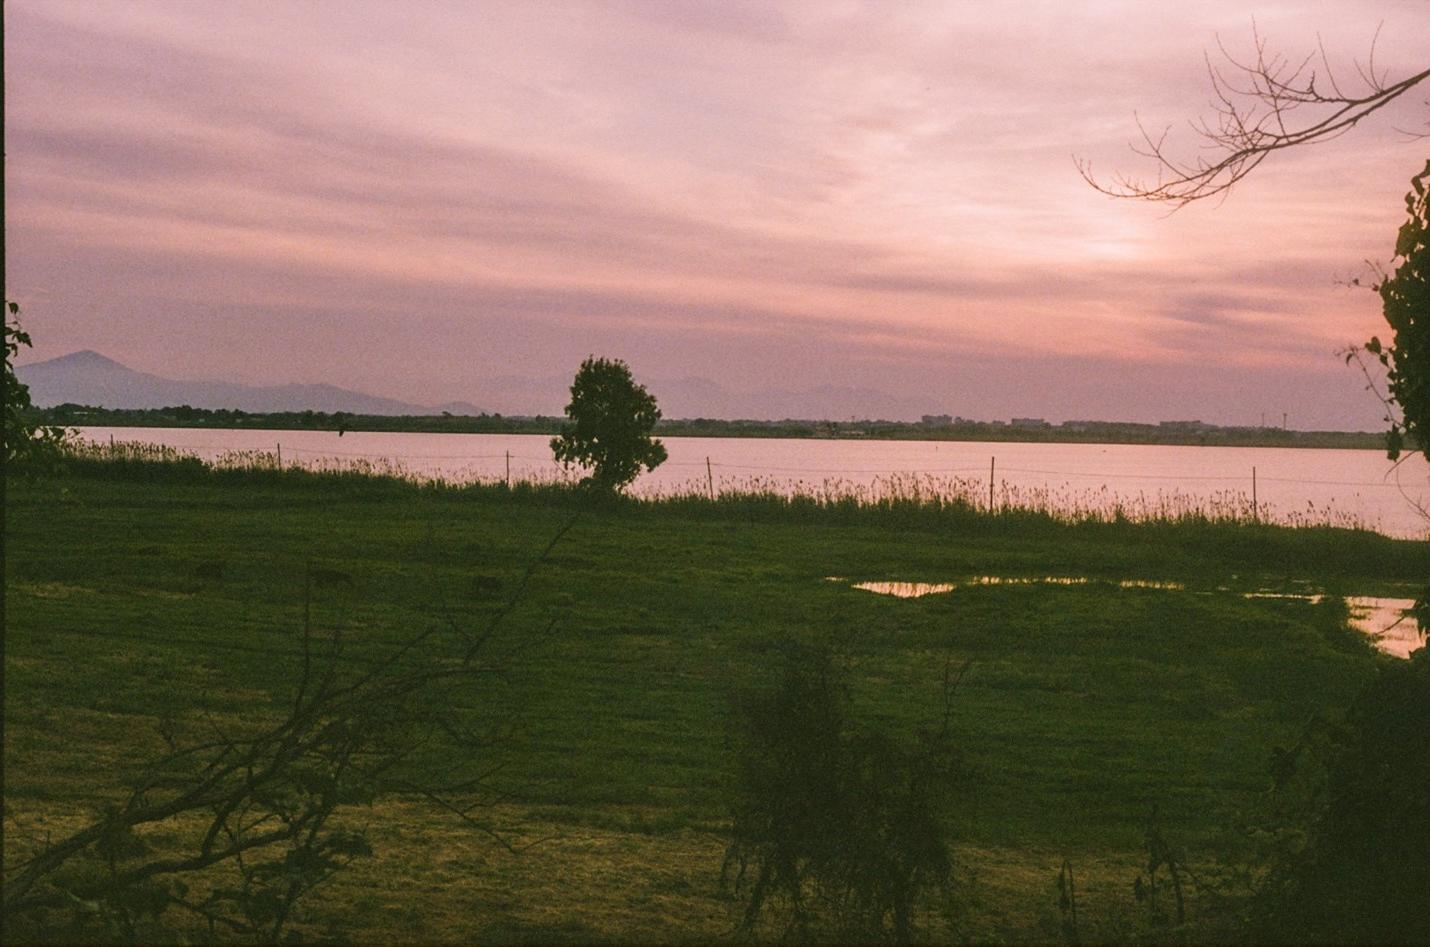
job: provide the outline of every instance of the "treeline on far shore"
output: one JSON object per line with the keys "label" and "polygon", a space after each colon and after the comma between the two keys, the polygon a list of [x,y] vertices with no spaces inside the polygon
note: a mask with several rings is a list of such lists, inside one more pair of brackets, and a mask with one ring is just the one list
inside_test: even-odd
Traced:
{"label": "treeline on far shore", "polygon": [[[1010,422],[936,418],[915,422],[876,420],[825,421],[788,419],[780,420],[664,419],[656,425],[657,434],[669,436],[1041,442],[1362,449],[1385,449],[1385,435],[1373,432],[1301,431],[1275,427],[1222,426],[1193,422],[1136,423],[1132,422],[1072,421],[1055,424],[1033,418]],[[32,421],[55,426],[182,427],[240,429],[492,434],[558,434],[564,418],[552,416],[520,416],[495,414],[380,415],[314,411],[253,412],[180,406],[148,409],[116,409],[74,404],[32,410]]]}

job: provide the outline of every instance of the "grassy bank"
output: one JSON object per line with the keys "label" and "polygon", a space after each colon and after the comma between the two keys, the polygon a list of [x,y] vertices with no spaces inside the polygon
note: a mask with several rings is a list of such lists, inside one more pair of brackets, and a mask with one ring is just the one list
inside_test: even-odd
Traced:
{"label": "grassy bank", "polygon": [[[1430,545],[1346,530],[1297,530],[1201,519],[1067,522],[1045,512],[982,513],[964,504],[897,502],[864,506],[772,495],[591,505],[562,487],[448,486],[367,475],[165,463],[137,455],[126,460],[78,458],[59,477],[6,480],[5,770],[7,815],[60,828],[111,797],[132,761],[158,749],[157,721],[178,715],[238,723],[283,701],[298,670],[297,635],[310,565],[342,578],[312,594],[317,623],[345,628],[357,661],[451,617],[476,625],[503,606],[546,541],[574,516],[576,523],[532,578],[508,624],[514,640],[557,631],[519,662],[512,685],[522,723],[504,779],[511,796],[493,818],[539,846],[514,856],[409,799],[385,799],[353,816],[371,825],[378,853],[324,888],[309,911],[310,931],[367,940],[716,939],[729,935],[736,913],[716,889],[725,828],[726,714],[732,694],[769,679],[780,644],[792,640],[830,644],[846,657],[858,712],[905,734],[939,713],[939,675],[947,659],[973,662],[957,696],[954,724],[970,776],[949,816],[963,873],[964,932],[982,941],[1056,938],[1056,867],[1068,857],[1084,876],[1085,937],[1132,937],[1138,927],[1130,890],[1148,806],[1158,804],[1166,832],[1194,852],[1210,854],[1231,813],[1265,791],[1270,748],[1291,743],[1310,715],[1340,708],[1381,659],[1346,624],[1338,603],[1242,598],[1233,592],[1315,586],[1337,594],[1392,594],[1430,573]],[[972,577],[1090,577],[1090,584],[964,585],[947,594],[900,600],[851,588],[855,580],[962,582]],[[1123,579],[1177,583],[1181,588],[1121,587]]]}

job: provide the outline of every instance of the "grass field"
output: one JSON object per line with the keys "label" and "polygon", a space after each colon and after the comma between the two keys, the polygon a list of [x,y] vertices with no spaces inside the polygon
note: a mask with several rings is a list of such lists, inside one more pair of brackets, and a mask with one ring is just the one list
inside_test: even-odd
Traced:
{"label": "grass field", "polygon": [[[1384,659],[1346,625],[1343,606],[1236,594],[1313,586],[1336,595],[1409,595],[1430,571],[1430,545],[1352,531],[1195,522],[1066,524],[1045,517],[897,508],[858,511],[755,501],[636,503],[584,509],[563,491],[444,490],[364,477],[167,475],[139,465],[43,479],[7,479],[5,526],[5,792],[7,821],[59,834],[119,793],[126,767],[159,749],[157,722],[170,715],[240,722],[278,707],[291,688],[309,566],[349,577],[314,593],[317,624],[344,626],[355,656],[378,654],[451,614],[476,626],[511,596],[531,561],[567,520],[576,522],[534,574],[504,632],[514,640],[556,630],[520,661],[502,701],[515,701],[522,722],[504,779],[510,799],[491,815],[515,839],[541,843],[514,855],[411,799],[384,799],[349,816],[369,827],[377,852],[320,890],[303,915],[309,933],[367,941],[574,940],[710,941],[729,938],[739,912],[717,889],[726,828],[727,711],[733,694],[769,680],[782,642],[830,644],[848,665],[858,714],[902,734],[938,715],[944,662],[972,662],[956,697],[954,727],[969,773],[949,817],[960,874],[961,934],[983,942],[1057,939],[1056,872],[1065,857],[1079,871],[1085,940],[1138,937],[1132,892],[1147,809],[1157,803],[1165,831],[1197,858],[1210,857],[1233,812],[1267,789],[1270,749],[1291,742],[1311,715],[1340,708]],[[1089,584],[989,584],[909,600],[868,593],[852,581],[962,582],[975,577],[1089,577]],[[1182,588],[1122,587],[1124,579],[1178,583]]]}

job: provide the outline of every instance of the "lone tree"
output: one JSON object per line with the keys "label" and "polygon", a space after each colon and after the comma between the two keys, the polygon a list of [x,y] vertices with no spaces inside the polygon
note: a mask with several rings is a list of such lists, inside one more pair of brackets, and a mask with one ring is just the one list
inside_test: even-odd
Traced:
{"label": "lone tree", "polygon": [[567,468],[578,466],[591,468],[592,472],[582,480],[582,484],[602,492],[617,493],[643,470],[652,470],[667,459],[667,452],[661,442],[650,435],[661,414],[654,397],[633,379],[628,365],[620,360],[591,357],[582,363],[570,388],[571,400],[565,410],[567,420],[559,436],[551,440],[553,455]]}

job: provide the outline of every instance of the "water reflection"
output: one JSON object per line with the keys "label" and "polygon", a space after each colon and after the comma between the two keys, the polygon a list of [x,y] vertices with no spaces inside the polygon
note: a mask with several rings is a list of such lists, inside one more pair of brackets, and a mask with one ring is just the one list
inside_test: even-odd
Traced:
{"label": "water reflection", "polygon": [[1379,650],[1397,657],[1408,658],[1411,652],[1419,649],[1424,645],[1418,625],[1408,612],[1415,606],[1412,599],[1353,596],[1346,598],[1352,625],[1371,636]]}
{"label": "water reflection", "polygon": [[[1409,613],[1415,603],[1413,599],[1365,596],[1347,596],[1350,625],[1370,637],[1379,650],[1404,659],[1424,645],[1418,625]],[[955,582],[864,581],[851,583],[852,588],[900,598],[913,598],[951,592],[961,587],[1016,585],[1087,585],[1095,580],[1081,576],[1003,576],[982,575],[968,577]],[[1235,593],[1223,587],[1198,594],[1236,594],[1245,599],[1285,599],[1319,603],[1324,596],[1316,592],[1293,593],[1264,590]],[[1126,579],[1115,582],[1119,588],[1136,589],[1183,590],[1187,587],[1182,583],[1160,580]],[[825,581],[843,583],[851,580],[840,576],[826,576]]]}
{"label": "water reflection", "polygon": [[[961,587],[1015,585],[1045,585],[1076,586],[1087,585],[1097,580],[1082,576],[1008,576],[980,575],[969,577],[953,583],[931,583],[888,581],[872,581],[851,583],[853,588],[904,598],[920,597],[924,595],[949,592]],[[1126,579],[1112,583],[1121,588],[1180,590],[1186,588],[1182,583],[1160,580],[1138,579]],[[837,582],[847,582],[847,577],[827,576],[824,581]]]}
{"label": "water reflection", "polygon": [[[1414,604],[1414,599],[1365,596],[1347,596],[1345,600],[1348,608],[1350,625],[1371,638],[1379,650],[1396,657],[1406,658],[1425,644],[1420,632],[1418,624],[1410,614]],[[1325,597],[1319,593],[1292,593],[1263,591],[1242,593],[1242,598],[1296,600],[1317,604]]]}
{"label": "water reflection", "polygon": [[861,582],[852,584],[853,588],[904,598],[915,598],[927,595],[952,591],[957,586],[947,583],[885,582]]}

